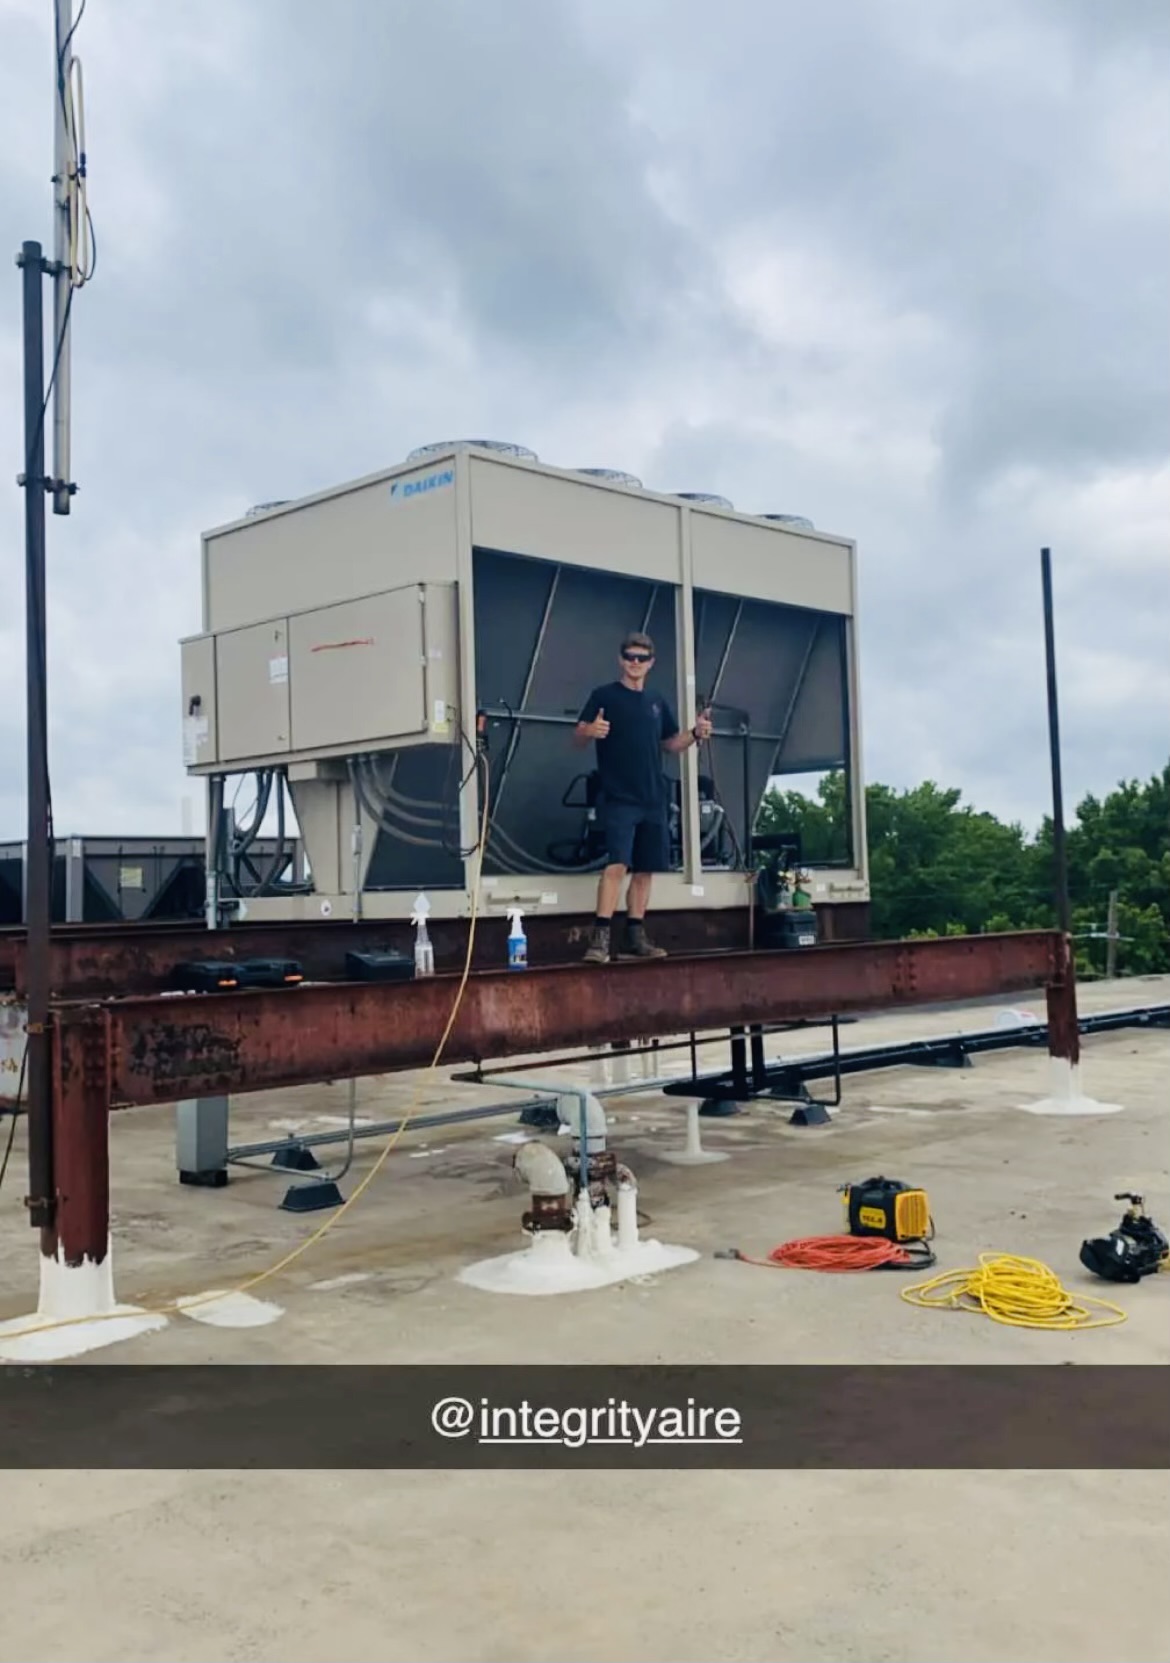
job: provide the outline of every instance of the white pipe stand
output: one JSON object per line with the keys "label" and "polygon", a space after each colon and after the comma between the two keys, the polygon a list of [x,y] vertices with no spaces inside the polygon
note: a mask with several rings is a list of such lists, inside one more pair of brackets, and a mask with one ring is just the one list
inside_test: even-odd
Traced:
{"label": "white pipe stand", "polygon": [[704,1150],[701,1143],[699,1116],[699,1102],[689,1100],[686,1105],[687,1115],[687,1132],[685,1148],[681,1151],[664,1151],[659,1154],[659,1159],[677,1165],[697,1165],[721,1162],[730,1158],[727,1153]]}

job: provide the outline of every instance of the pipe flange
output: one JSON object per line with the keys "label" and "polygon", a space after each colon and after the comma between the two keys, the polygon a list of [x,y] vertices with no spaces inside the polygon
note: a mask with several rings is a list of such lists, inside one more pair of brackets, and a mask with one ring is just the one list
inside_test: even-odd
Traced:
{"label": "pipe flange", "polygon": [[531,1208],[522,1214],[522,1228],[529,1233],[552,1231],[569,1232],[573,1226],[571,1207],[568,1195],[543,1195],[533,1194]]}

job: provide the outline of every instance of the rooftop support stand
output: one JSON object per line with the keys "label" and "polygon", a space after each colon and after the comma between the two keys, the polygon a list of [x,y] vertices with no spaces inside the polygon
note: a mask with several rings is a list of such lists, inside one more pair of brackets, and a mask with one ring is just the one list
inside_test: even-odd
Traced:
{"label": "rooftop support stand", "polygon": [[722,1162],[729,1158],[728,1153],[705,1150],[701,1142],[699,1113],[699,1102],[692,1100],[685,1104],[687,1118],[686,1141],[683,1149],[679,1151],[659,1151],[659,1159],[670,1164],[687,1166]]}
{"label": "rooftop support stand", "polygon": [[[700,1115],[710,1118],[726,1118],[741,1113],[741,1104],[751,1098],[753,1092],[748,1072],[748,1055],[744,1026],[735,1026],[730,1029],[730,1078],[724,1086],[707,1097],[698,1111]],[[753,1067],[756,1060],[755,1044],[757,1031],[753,1027]]]}
{"label": "rooftop support stand", "polygon": [[229,1097],[222,1095],[183,1100],[176,1106],[176,1164],[181,1185],[219,1189],[228,1183],[227,1161],[230,1106]]}

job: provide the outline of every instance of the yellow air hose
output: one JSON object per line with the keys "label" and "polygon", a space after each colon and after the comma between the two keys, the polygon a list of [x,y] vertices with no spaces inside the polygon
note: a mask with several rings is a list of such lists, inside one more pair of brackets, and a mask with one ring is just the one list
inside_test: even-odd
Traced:
{"label": "yellow air hose", "polygon": [[[929,1309],[948,1309],[981,1313],[999,1323],[1015,1327],[1060,1331],[1080,1330],[1112,1326],[1127,1320],[1125,1311],[1110,1302],[1082,1295],[1078,1301],[1064,1288],[1055,1273],[1039,1260],[1005,1254],[981,1253],[978,1267],[949,1272],[899,1290],[903,1301]],[[1093,1316],[1094,1309],[1106,1314]]]}

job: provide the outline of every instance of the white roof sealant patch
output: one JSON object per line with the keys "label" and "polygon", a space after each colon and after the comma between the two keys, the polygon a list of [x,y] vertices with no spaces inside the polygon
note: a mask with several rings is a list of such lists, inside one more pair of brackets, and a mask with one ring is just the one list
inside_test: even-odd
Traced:
{"label": "white roof sealant patch", "polygon": [[284,1314],[283,1308],[273,1303],[255,1298],[249,1294],[228,1290],[211,1290],[204,1294],[188,1296],[175,1302],[182,1315],[209,1325],[226,1328],[242,1328],[264,1326],[276,1321]]}
{"label": "white roof sealant patch", "polygon": [[167,1327],[167,1317],[137,1307],[117,1305],[110,1311],[89,1319],[78,1320],[32,1315],[0,1323],[0,1359],[12,1362],[47,1362],[64,1360]]}

